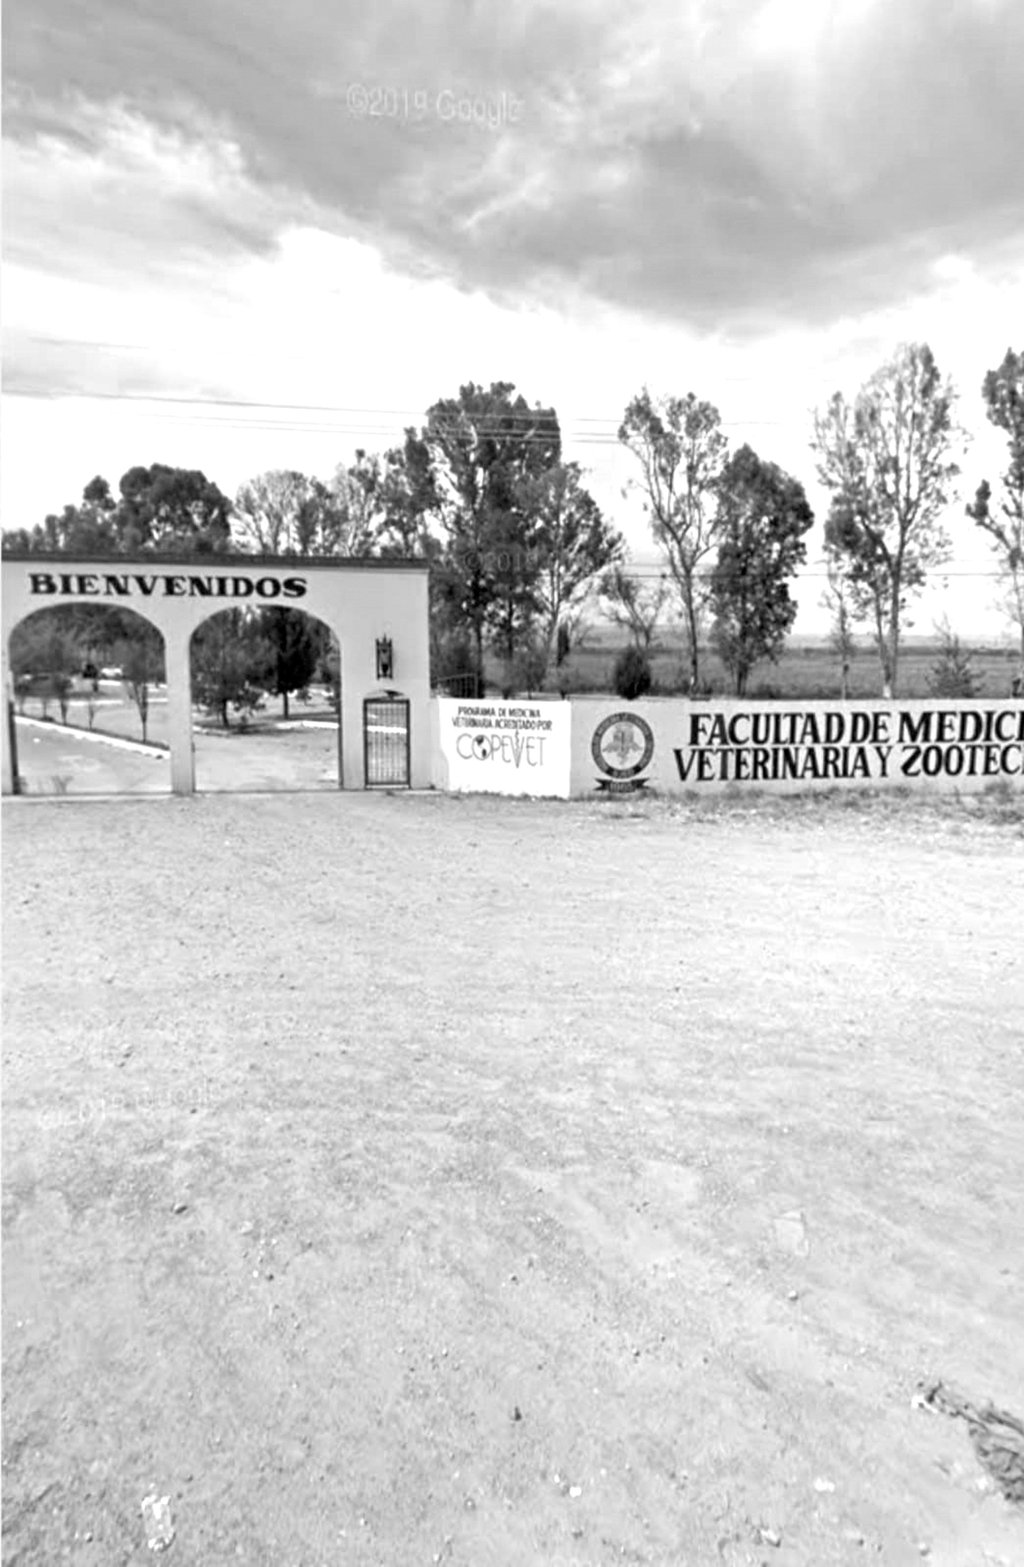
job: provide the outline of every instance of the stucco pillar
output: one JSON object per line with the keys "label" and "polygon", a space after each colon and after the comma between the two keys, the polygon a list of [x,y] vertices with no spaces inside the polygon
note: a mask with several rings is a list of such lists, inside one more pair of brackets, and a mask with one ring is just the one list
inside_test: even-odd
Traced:
{"label": "stucco pillar", "polygon": [[6,656],[6,637],[3,643],[2,674],[2,688],[4,709],[0,726],[2,733],[2,795],[14,794],[14,760],[11,730],[14,720],[8,717],[12,710],[13,696],[13,683],[9,674]]}
{"label": "stucco pillar", "polygon": [[425,577],[417,584],[420,614],[411,618],[406,634],[412,671],[407,690],[411,700],[411,786],[423,790],[434,785],[434,761],[439,739],[437,706],[431,699],[429,631],[428,583]]}
{"label": "stucco pillar", "polygon": [[167,630],[165,643],[167,690],[168,734],[170,750],[171,789],[174,794],[187,795],[195,792],[194,753],[193,749],[190,656],[190,631],[187,626],[177,630]]}
{"label": "stucco pillar", "polygon": [[365,697],[377,687],[373,634],[366,626],[357,626],[354,631],[349,621],[340,628],[335,628],[340,654],[341,694],[340,730],[341,736],[341,788],[359,790],[365,789],[365,762],[363,720],[363,705]]}
{"label": "stucco pillar", "polygon": [[340,764],[340,787],[345,790],[359,790],[365,788],[365,769],[363,723],[363,693],[368,683],[366,674],[358,681],[352,673],[352,666],[356,661],[353,657],[346,663],[347,648],[342,640],[341,681],[341,710],[339,718],[341,753]]}

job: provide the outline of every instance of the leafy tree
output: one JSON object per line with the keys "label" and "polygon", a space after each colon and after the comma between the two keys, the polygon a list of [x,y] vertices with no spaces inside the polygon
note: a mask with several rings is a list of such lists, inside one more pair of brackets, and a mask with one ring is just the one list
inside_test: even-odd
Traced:
{"label": "leafy tree", "polygon": [[621,564],[617,564],[600,579],[599,590],[608,618],[617,626],[627,631],[633,645],[645,651],[650,649],[669,594],[669,582],[664,572],[656,581],[643,582],[638,576],[629,573]]}
{"label": "leafy tree", "polygon": [[269,470],[242,484],[237,491],[234,504],[235,528],[235,543],[241,549],[255,553],[274,555],[299,553],[297,541],[299,510],[310,495],[315,481],[302,473],[292,470]]}
{"label": "leafy tree", "polygon": [[10,661],[13,678],[38,676],[46,672],[49,666],[48,643],[54,628],[53,611],[43,611],[30,615],[19,622],[11,633],[10,642]]}
{"label": "leafy tree", "polygon": [[54,610],[31,615],[17,625],[12,633],[10,647],[12,674],[16,683],[21,683],[22,703],[28,694],[37,692],[42,700],[43,716],[47,716],[49,700],[57,699],[62,722],[66,723],[69,704],[75,678],[82,666],[82,650],[78,639],[56,619]]}
{"label": "leafy tree", "polygon": [[183,552],[205,554],[225,552],[229,546],[231,502],[201,471],[173,468],[156,462],[148,467],[136,466],[122,476],[119,487],[120,497],[115,514],[121,541],[120,553],[148,552],[161,553]]}
{"label": "leafy tree", "polygon": [[66,668],[58,668],[51,671],[49,677],[49,689],[58,702],[62,725],[67,723],[69,705],[74,686],[74,673]]}
{"label": "leafy tree", "polygon": [[529,697],[542,688],[547,674],[549,663],[549,651],[545,639],[537,639],[518,650],[513,667],[514,690],[524,692]]}
{"label": "leafy tree", "polygon": [[930,694],[934,697],[944,699],[971,699],[979,694],[983,683],[974,671],[971,654],[962,647],[959,637],[955,635],[946,616],[937,628],[940,640],[940,655],[933,667],[928,684]]}
{"label": "leafy tree", "polygon": [[[323,482],[294,470],[270,470],[240,486],[236,496],[237,541],[244,547],[262,554],[328,556],[347,554],[351,542],[343,502],[336,492]],[[302,612],[282,607],[261,610],[261,631],[270,653],[269,689],[281,698],[283,715],[288,718],[290,694],[306,690],[327,650],[324,629]]]}
{"label": "leafy tree", "polygon": [[338,491],[336,480],[327,485],[318,479],[312,479],[298,509],[295,525],[295,554],[324,557],[368,554],[368,541],[359,534],[349,510],[347,496]]}
{"label": "leafy tree", "polygon": [[715,548],[718,524],[717,494],[728,449],[717,408],[693,395],[654,400],[646,388],[628,404],[617,438],[638,458],[643,476],[639,483],[655,541],[662,548],[681,602],[690,668],[691,689],[698,689],[700,621],[708,590],[700,582],[701,566]]}
{"label": "leafy tree", "polygon": [[85,486],[81,501],[76,505],[66,504],[60,514],[48,514],[43,522],[30,529],[22,528],[3,532],[3,551],[77,554],[103,557],[115,553],[117,546],[116,504],[106,480],[98,475]]}
{"label": "leafy tree", "polygon": [[272,677],[274,652],[262,634],[258,615],[239,609],[217,613],[199,625],[192,638],[192,685],[196,700],[206,711],[217,717],[225,729],[230,727],[229,707],[246,716],[262,708],[265,691]]}
{"label": "leafy tree", "polygon": [[625,545],[621,535],[608,524],[596,502],[584,487],[579,464],[556,462],[543,472],[526,480],[519,496],[523,516],[531,520],[538,570],[532,599],[540,619],[545,669],[539,685],[550,668],[553,658],[559,666],[567,655],[570,630],[576,624],[583,604],[591,594],[598,576],[624,558]]}
{"label": "leafy tree", "polygon": [[600,592],[600,579],[595,583],[591,584],[575,606],[568,611],[564,611],[558,625],[555,653],[555,668],[561,670],[572,651],[585,647],[593,629],[590,611],[597,603]]}
{"label": "leafy tree", "polygon": [[230,540],[230,501],[200,472],[154,464],[147,468],[137,465],[121,477],[118,499],[114,498],[106,480],[97,476],[86,486],[79,505],[66,505],[60,515],[50,514],[40,526],[3,534],[4,548],[101,558],[123,555],[183,552],[212,553],[226,550]]}
{"label": "leafy tree", "polygon": [[[430,533],[429,518],[439,513],[439,497],[430,448],[424,438],[412,429],[406,429],[403,446],[388,450],[381,461],[380,478],[380,515],[377,527],[377,546],[381,554],[420,557],[436,559],[441,543]],[[357,463],[363,454],[356,452]]]}
{"label": "leafy tree", "polygon": [[524,484],[559,461],[561,441],[555,410],[530,407],[510,383],[495,383],[487,390],[471,383],[461,388],[458,397],[439,401],[430,409],[421,439],[430,459],[430,512],[441,528],[442,546],[435,568],[435,606],[448,629],[466,628],[473,644],[477,677],[483,679],[484,634],[491,632],[505,657],[513,657],[520,639],[531,632],[531,604],[538,568],[521,502]]}
{"label": "leafy tree", "polygon": [[164,666],[162,640],[155,628],[146,626],[139,635],[123,642],[117,647],[117,661],[122,671],[122,681],[139,714],[143,742],[147,741],[150,686],[164,677]]}
{"label": "leafy tree", "polygon": [[379,553],[390,530],[389,510],[395,502],[394,488],[396,479],[393,454],[383,457],[358,449],[351,465],[339,464],[331,481],[330,492],[339,522],[339,553],[365,556]]}
{"label": "leafy tree", "polygon": [[15,529],[7,529],[2,531],[2,550],[4,555],[13,554],[35,553],[45,547],[35,541],[35,534],[41,532],[37,525],[36,529],[30,530],[23,527]]}
{"label": "leafy tree", "polygon": [[904,345],[864,386],[851,406],[838,392],[816,417],[813,447],[818,457],[818,476],[833,498],[826,526],[826,544],[845,564],[855,618],[873,620],[886,698],[897,692],[902,618],[910,596],[924,585],[928,571],[948,558],[950,545],[939,519],[959,470],[951,455],[960,436],[954,425],[954,390],[941,376],[928,345]]}
{"label": "leafy tree", "polygon": [[[293,470],[272,470],[242,484],[235,499],[238,539],[245,548],[262,553],[319,556],[341,556],[395,553],[396,534],[421,532],[421,513],[409,529],[413,483],[408,480],[419,454],[411,451],[391,451],[383,457],[358,449],[353,464],[339,464],[329,483]],[[414,547],[401,553],[418,553]]]}
{"label": "leafy tree", "polygon": [[615,663],[613,674],[613,683],[617,695],[628,701],[636,700],[648,693],[652,684],[652,672],[648,651],[635,645],[630,645],[620,651]]}
{"label": "leafy tree", "polygon": [[494,473],[492,479],[486,565],[491,584],[491,600],[484,613],[484,623],[495,651],[510,670],[515,665],[521,652],[532,648],[537,639],[537,623],[539,611],[540,542],[537,518],[524,508],[527,486],[518,487],[510,475]]}
{"label": "leafy tree", "polygon": [[721,478],[718,522],[719,548],[711,584],[710,601],[714,616],[711,637],[723,663],[734,679],[737,696],[745,695],[750,670],[762,659],[776,660],[798,609],[789,592],[789,580],[807,557],[804,536],[813,524],[813,515],[801,484],[774,464],[763,460],[746,444],[728,461]]}
{"label": "leafy tree", "polygon": [[318,632],[318,624],[303,612],[283,607],[269,607],[261,610],[261,629],[271,654],[269,690],[282,698],[283,716],[287,719],[289,712],[288,698],[291,694],[305,690],[314,677],[323,651],[323,637]]}
{"label": "leafy tree", "polygon": [[435,619],[431,625],[430,635],[431,649],[431,677],[434,688],[440,692],[470,700],[480,700],[486,695],[486,686],[478,670],[472,639],[465,629],[439,627]]}
{"label": "leafy tree", "polygon": [[998,507],[993,511],[991,486],[984,479],[977,490],[974,504],[967,506],[967,515],[989,534],[1009,588],[1008,611],[1020,634],[1020,678],[1024,681],[1024,349],[1018,352],[1008,349],[1000,366],[986,374],[982,389],[989,421],[1007,434],[1009,449],[1009,464],[1001,478],[1002,493]]}
{"label": "leafy tree", "polygon": [[826,551],[827,586],[820,602],[831,611],[832,619],[828,640],[830,648],[836,655],[840,669],[840,700],[847,701],[849,694],[849,672],[857,650],[850,596],[850,589],[841,559],[834,552]]}

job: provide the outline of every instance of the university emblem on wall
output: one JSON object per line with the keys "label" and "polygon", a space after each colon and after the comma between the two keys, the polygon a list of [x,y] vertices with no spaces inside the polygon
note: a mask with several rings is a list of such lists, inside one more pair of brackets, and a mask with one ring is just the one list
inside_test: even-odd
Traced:
{"label": "university emblem on wall", "polygon": [[626,713],[616,713],[604,719],[596,728],[592,739],[591,752],[595,764],[605,777],[598,780],[599,787],[615,791],[637,789],[647,781],[637,777],[650,765],[654,752],[654,735],[646,721],[637,715]]}

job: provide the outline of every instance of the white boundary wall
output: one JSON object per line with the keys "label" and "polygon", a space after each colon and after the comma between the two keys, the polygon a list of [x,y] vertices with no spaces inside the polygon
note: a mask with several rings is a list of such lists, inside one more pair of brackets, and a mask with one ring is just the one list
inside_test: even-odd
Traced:
{"label": "white boundary wall", "polygon": [[605,789],[632,789],[644,782],[656,792],[673,795],[763,790],[782,793],[867,786],[975,792],[999,782],[1024,787],[1024,701],[786,702],[647,700],[629,703],[610,698],[573,698],[571,794],[582,797]]}

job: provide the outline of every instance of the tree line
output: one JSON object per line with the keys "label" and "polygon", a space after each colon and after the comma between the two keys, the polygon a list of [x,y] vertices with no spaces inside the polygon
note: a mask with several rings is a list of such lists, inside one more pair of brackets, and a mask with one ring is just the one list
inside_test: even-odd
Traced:
{"label": "tree line", "polygon": [[[362,556],[419,556],[431,564],[431,654],[434,683],[460,681],[463,694],[483,694],[485,658],[495,660],[504,691],[533,691],[558,676],[595,607],[626,630],[630,647],[619,677],[633,693],[649,685],[649,652],[658,624],[673,609],[691,694],[707,690],[701,659],[710,644],[742,696],[757,663],[777,661],[797,613],[791,585],[806,559],[806,537],[815,520],[801,482],[747,444],[731,451],[718,408],[692,394],[654,398],[646,388],[630,399],[617,436],[634,460],[631,488],[638,492],[663,566],[656,580],[644,582],[630,569],[624,540],[591,496],[579,463],[565,461],[556,409],[528,403],[510,382],[485,388],[471,383],[431,406],[421,429],[407,428],[401,445],[378,455],[360,450],[327,481],[293,471],[269,471],[242,485],[232,501],[201,472],[156,465],[129,469],[115,494],[104,478],[92,479],[77,502],[31,529],[3,533],[3,549],[107,558],[145,554]],[[957,393],[926,344],[903,345],[850,399],[838,392],[814,416],[811,446],[818,479],[830,498],[824,537],[833,644],[845,664],[858,631],[868,629],[877,653],[882,694],[896,696],[907,607],[953,551],[946,519],[956,496],[965,434],[956,421]],[[324,632],[294,609],[231,610],[232,621],[201,626],[195,641],[206,703],[227,718],[227,703],[257,705],[260,691],[301,693],[316,670],[330,677]],[[987,418],[1007,437],[1008,464],[994,485],[982,478],[963,514],[987,534],[1007,593],[1006,612],[1020,633],[1020,663],[1024,675],[1024,351],[1009,351],[981,386]],[[96,616],[118,614],[83,605],[56,611],[62,634],[80,648],[103,640]],[[149,644],[133,617],[123,616],[114,638],[124,650]]]}

